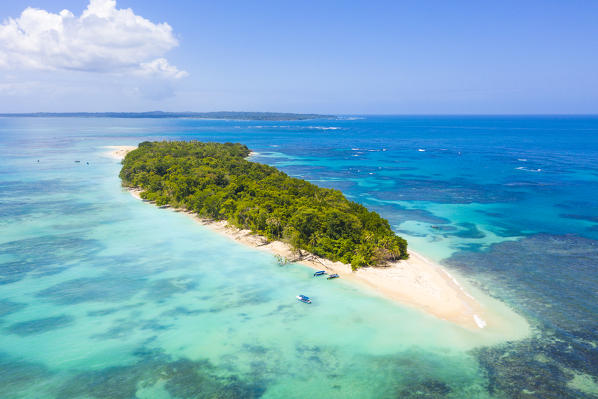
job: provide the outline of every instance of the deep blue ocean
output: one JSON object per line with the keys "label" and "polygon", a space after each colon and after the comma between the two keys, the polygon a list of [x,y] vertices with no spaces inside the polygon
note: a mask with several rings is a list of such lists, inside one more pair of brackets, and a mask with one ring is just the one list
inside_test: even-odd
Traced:
{"label": "deep blue ocean", "polygon": [[[598,398],[598,117],[538,116],[465,117],[461,116],[365,116],[292,122],[174,119],[61,118],[0,118],[0,398],[577,398]],[[412,248],[445,265],[473,285],[510,306],[527,320],[532,331],[525,339],[484,341],[449,323],[387,301],[344,282],[332,285],[312,282],[310,270],[298,266],[280,267],[273,257],[217,235],[183,215],[135,200],[119,184],[120,162],[106,156],[109,145],[135,145],[144,140],[191,140],[245,143],[255,154],[252,158],[319,185],[341,190],[347,197],[381,213]],[[307,290],[320,300],[309,309],[294,301],[294,294]]]}

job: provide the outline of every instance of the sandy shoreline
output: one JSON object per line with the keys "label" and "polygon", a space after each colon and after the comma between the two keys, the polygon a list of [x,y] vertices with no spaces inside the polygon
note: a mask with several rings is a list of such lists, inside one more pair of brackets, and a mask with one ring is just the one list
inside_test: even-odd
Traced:
{"label": "sandy shoreline", "polygon": [[[241,230],[230,225],[225,221],[216,221],[203,219],[192,213],[181,209],[173,209],[187,215],[213,231],[223,235],[245,245],[274,254],[312,268],[338,274],[344,279],[366,287],[378,295],[421,310],[436,317],[449,321],[470,329],[481,331],[494,319],[485,306],[468,293],[447,270],[416,252],[409,250],[410,258],[394,263],[387,267],[375,267],[363,268],[353,273],[349,265],[324,259],[304,252],[300,257],[288,244],[278,241],[269,241],[264,237],[252,234],[249,230]],[[111,146],[111,157],[121,159],[136,146]],[[132,195],[141,200],[139,189],[128,189]]]}
{"label": "sandy shoreline", "polygon": [[105,148],[109,150],[109,151],[105,153],[105,155],[111,158],[122,160],[126,155],[129,152],[137,148],[137,146],[129,146],[123,145],[121,146],[106,146],[102,147]]}

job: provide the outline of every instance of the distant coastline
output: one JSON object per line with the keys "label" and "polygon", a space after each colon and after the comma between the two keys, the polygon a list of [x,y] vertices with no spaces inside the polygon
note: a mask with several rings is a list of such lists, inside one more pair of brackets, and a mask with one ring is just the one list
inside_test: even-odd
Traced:
{"label": "distant coastline", "polygon": [[[484,303],[480,302],[464,289],[454,277],[440,265],[429,260],[415,251],[409,250],[410,258],[393,263],[386,267],[369,267],[353,272],[350,265],[325,259],[309,253],[305,253],[299,257],[288,244],[280,241],[272,241],[246,230],[242,230],[230,225],[225,221],[218,221],[202,218],[189,211],[163,206],[187,215],[209,229],[247,246],[271,253],[283,259],[304,265],[316,270],[323,270],[341,275],[344,280],[352,282],[368,289],[383,297],[423,311],[438,318],[449,321],[469,329],[481,331],[488,328],[496,332],[503,331],[510,336],[507,320],[517,316],[510,314],[506,314],[502,311],[497,313],[487,307],[488,298],[484,298]],[[106,155],[121,160],[136,146],[109,146],[110,152]],[[127,188],[128,192],[136,198],[142,200],[139,189]]]}
{"label": "distant coastline", "polygon": [[100,112],[96,113],[88,112],[76,112],[54,113],[45,112],[25,113],[0,113],[0,117],[59,118],[67,118],[71,117],[84,118],[147,118],[151,119],[168,118],[216,119],[233,120],[283,121],[303,120],[322,119],[336,119],[337,117],[333,115],[307,114],[291,113],[265,112],[241,112],[229,111],[207,112],[173,112],[154,111],[150,112]]}

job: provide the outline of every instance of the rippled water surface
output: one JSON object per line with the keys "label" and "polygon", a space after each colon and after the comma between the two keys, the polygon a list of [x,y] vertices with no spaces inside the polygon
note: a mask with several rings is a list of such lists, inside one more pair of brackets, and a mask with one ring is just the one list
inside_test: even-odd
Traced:
{"label": "rippled water surface", "polygon": [[[0,118],[0,398],[598,398],[598,118],[568,117],[367,117],[358,119],[271,122],[119,119]],[[529,320],[533,333],[523,340],[506,342],[487,338],[388,301],[340,281],[313,280],[310,270],[296,265],[280,267],[271,255],[241,246],[209,231],[186,216],[137,201],[119,187],[119,162],[105,156],[107,145],[135,145],[141,141],[166,139],[245,142],[256,154],[252,159],[279,167],[291,175],[343,191],[348,197],[380,212],[412,247],[467,277],[469,282],[506,303]],[[293,299],[302,292],[316,299],[308,307]]]}

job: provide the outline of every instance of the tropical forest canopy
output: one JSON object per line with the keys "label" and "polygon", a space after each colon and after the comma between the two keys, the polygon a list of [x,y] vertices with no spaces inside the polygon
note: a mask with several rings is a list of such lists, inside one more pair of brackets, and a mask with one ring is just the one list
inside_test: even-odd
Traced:
{"label": "tropical forest canopy", "polygon": [[293,178],[273,167],[244,159],[251,153],[247,146],[237,143],[210,143],[177,141],[173,142],[144,142],[135,150],[126,155],[120,175],[124,186],[142,189],[141,197],[155,202],[159,205],[169,205],[186,209],[206,218],[225,221],[241,229],[248,229],[269,239],[285,241],[298,250],[305,250],[325,258],[351,264],[354,269],[371,265],[383,265],[391,261],[407,258],[407,242],[392,231],[387,220],[357,203],[350,201],[338,190],[322,188],[301,179]]}

